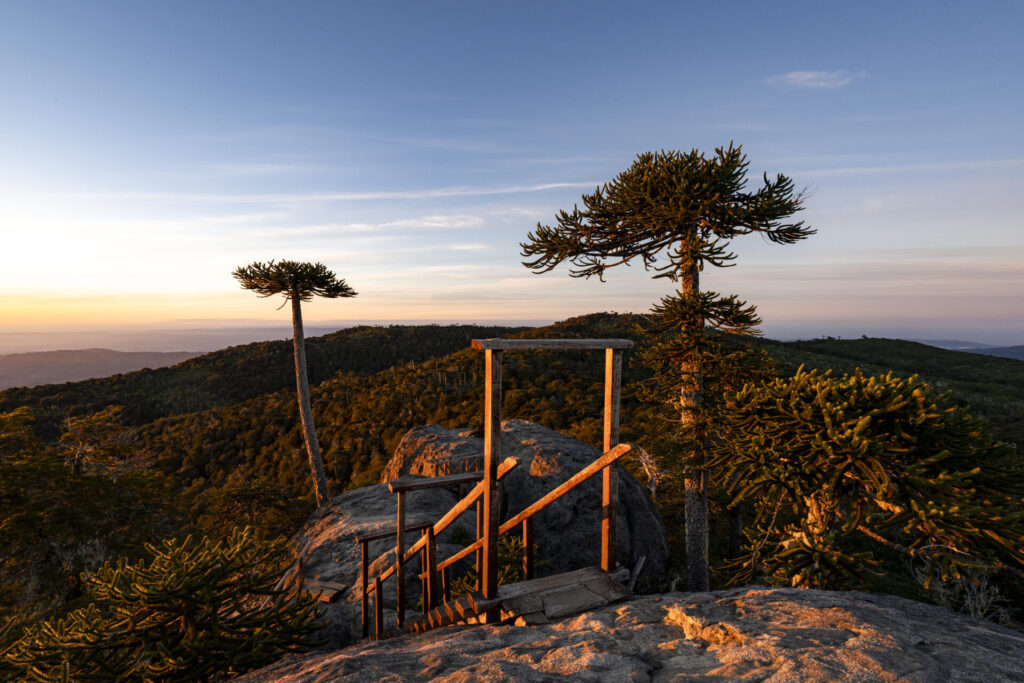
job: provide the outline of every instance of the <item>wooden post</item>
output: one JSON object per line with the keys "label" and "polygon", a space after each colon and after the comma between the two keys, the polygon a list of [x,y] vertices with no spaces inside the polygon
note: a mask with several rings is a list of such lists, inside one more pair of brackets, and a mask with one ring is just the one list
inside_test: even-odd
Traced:
{"label": "wooden post", "polygon": [[436,543],[432,527],[427,527],[427,534],[426,552],[427,560],[427,576],[426,578],[427,590],[426,596],[429,609],[432,609],[437,606],[437,568]]}
{"label": "wooden post", "polygon": [[[482,591],[483,563],[483,553],[482,548],[476,551],[475,555],[476,567],[476,591]],[[477,500],[476,507],[476,540],[481,540],[483,531],[483,515],[482,498]]]}
{"label": "wooden post", "polygon": [[406,601],[403,564],[404,550],[405,510],[405,492],[398,491],[397,495],[396,552],[397,557],[396,566],[397,598],[396,610],[397,614],[397,625],[400,629],[405,622],[404,614]]}
{"label": "wooden post", "polygon": [[368,548],[366,542],[360,542],[361,558],[361,573],[360,582],[362,593],[361,615],[362,619],[362,636],[365,640],[369,635],[368,593]]}
{"label": "wooden post", "polygon": [[533,532],[532,525],[532,516],[523,521],[522,526],[523,558],[523,570],[524,580],[530,580],[534,578]]}
{"label": "wooden post", "polygon": [[440,576],[442,584],[441,592],[443,601],[447,603],[451,601],[451,575],[450,566],[441,570]]}
{"label": "wooden post", "polygon": [[[621,383],[622,355],[621,349],[606,348],[606,354],[603,451],[607,452],[619,443],[619,418]],[[616,526],[618,495],[618,473],[613,463],[603,470],[602,511],[602,539],[601,568],[607,572],[613,571],[616,567]]]}
{"label": "wooden post", "polygon": [[[501,441],[501,402],[502,396],[501,385],[502,351],[489,349],[485,353],[486,374],[485,378],[484,433],[484,473],[483,510],[483,543],[482,592],[486,600],[493,600],[497,598],[499,526],[499,499],[497,487],[497,464],[500,459]],[[497,622],[499,615],[496,608],[489,611],[485,616],[485,622]]]}
{"label": "wooden post", "polygon": [[380,639],[383,632],[383,606],[382,585],[378,574],[374,579],[374,594],[375,598],[374,603],[375,638]]}
{"label": "wooden post", "polygon": [[[427,579],[423,578],[421,581],[421,604],[422,612],[425,616],[429,610],[428,600]],[[420,552],[421,574],[426,574],[428,567],[427,553],[428,551],[428,545],[426,542]],[[427,528],[421,532],[421,537],[427,537]]]}

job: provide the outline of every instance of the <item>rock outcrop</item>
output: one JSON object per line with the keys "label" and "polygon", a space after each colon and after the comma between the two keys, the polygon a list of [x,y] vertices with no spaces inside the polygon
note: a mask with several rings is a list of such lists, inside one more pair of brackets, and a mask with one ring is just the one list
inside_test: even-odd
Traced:
{"label": "rock outcrop", "polygon": [[[598,458],[601,453],[595,448],[530,421],[508,420],[502,423],[501,459],[513,457],[519,465],[501,481],[502,519],[510,518]],[[534,517],[534,534],[538,549],[537,559],[548,562],[546,573],[557,573],[600,564],[601,477],[596,475]],[[664,581],[668,560],[668,545],[664,526],[644,487],[623,468],[616,465],[619,472],[619,501],[617,527],[617,562],[631,568],[640,555],[646,558],[637,586],[639,591],[649,590]],[[439,459],[449,459],[458,468],[468,461],[470,471],[477,469],[474,457],[483,457],[483,440],[469,435],[465,430],[449,430],[437,425],[429,425],[411,430],[405,435],[382,473],[382,483],[407,475],[435,476],[447,472],[438,470]]]}
{"label": "rock outcrop", "polygon": [[990,683],[1024,680],[1024,634],[936,607],[895,597],[870,594],[751,587],[710,593],[641,596],[543,626],[455,626],[378,642],[367,641],[340,651],[294,656],[238,679],[248,683],[334,681],[366,682],[389,681],[549,681],[566,679],[597,682],[690,680],[729,681],[896,681],[919,682],[971,681]]}
{"label": "rock outcrop", "polygon": [[[329,506],[315,514],[295,539],[300,552],[302,578],[347,586],[327,608],[331,624],[329,636],[332,647],[354,643],[361,635],[360,549],[355,537],[395,526],[396,500],[384,484],[352,490],[332,499]],[[597,449],[533,423],[513,419],[503,423],[502,458],[515,457],[520,464],[501,481],[503,519],[509,518],[597,458]],[[539,574],[551,574],[600,564],[601,477],[597,476],[578,487],[534,518],[534,534],[538,549]],[[638,554],[647,556],[637,586],[638,591],[661,580],[666,572],[668,549],[665,530],[643,487],[624,470],[620,470],[618,534],[618,560],[630,568]],[[447,453],[482,453],[482,440],[434,425],[415,429],[405,436],[388,466],[389,476],[421,474],[430,458]],[[458,501],[456,493],[443,489],[409,491],[406,500],[407,525],[422,521],[436,521]],[[452,541],[460,526],[464,536],[475,533],[475,512],[471,509],[438,537],[438,556],[445,559],[463,548]],[[393,536],[369,542],[370,579],[394,562]],[[393,623],[397,590],[394,576],[385,581],[383,588],[386,623]],[[419,598],[418,563],[414,560],[405,574],[409,609]],[[419,534],[408,535],[407,544],[415,541]],[[472,555],[460,568],[469,569]]]}

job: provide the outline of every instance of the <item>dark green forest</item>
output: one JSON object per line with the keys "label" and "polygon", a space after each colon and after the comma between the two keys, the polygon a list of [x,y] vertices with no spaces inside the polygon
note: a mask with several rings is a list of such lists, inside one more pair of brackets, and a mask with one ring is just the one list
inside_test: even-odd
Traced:
{"label": "dark green forest", "polygon": [[[235,523],[251,523],[265,539],[293,533],[313,510],[309,470],[298,421],[290,342],[266,342],[233,347],[170,367],[81,382],[0,392],[0,521],[5,534],[0,559],[4,615],[28,619],[65,612],[81,605],[82,575],[115,558],[139,559],[143,543],[194,533],[226,539]],[[472,337],[631,338],[638,344],[624,362],[621,438],[655,452],[663,448],[661,406],[638,400],[639,388],[651,375],[635,358],[649,339],[640,333],[642,317],[601,312],[534,329],[466,326],[358,327],[307,340],[313,408],[332,494],[373,483],[406,431],[421,424],[479,428],[482,420],[483,354],[468,348]],[[799,367],[842,373],[918,375],[949,403],[966,406],[996,440],[1024,444],[1024,362],[956,352],[894,339],[826,339],[782,343],[758,338],[751,342],[769,355],[779,377],[791,377]],[[507,352],[504,363],[504,417],[533,420],[597,446],[601,438],[603,358],[595,352]],[[722,497],[712,498],[713,557],[724,558],[728,522]],[[681,522],[678,503],[669,494],[658,500],[674,546]],[[64,464],[74,456],[89,464],[75,473]],[[888,589],[922,598],[904,582]],[[643,484],[648,480],[638,463],[626,463]]]}

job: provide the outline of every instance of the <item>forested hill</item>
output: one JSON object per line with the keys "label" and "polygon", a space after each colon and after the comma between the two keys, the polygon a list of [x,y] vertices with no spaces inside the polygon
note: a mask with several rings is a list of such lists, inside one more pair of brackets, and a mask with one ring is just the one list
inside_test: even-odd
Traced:
{"label": "forested hill", "polygon": [[[216,536],[239,524],[253,524],[266,535],[291,534],[312,509],[310,474],[299,425],[290,343],[270,342],[229,348],[164,369],[131,373],[100,380],[4,391],[0,401],[0,445],[23,456],[0,461],[0,526],[17,562],[0,564],[0,619],[7,609],[42,610],[78,595],[78,574],[118,556],[137,557],[145,543],[194,531]],[[637,332],[640,316],[603,313],[578,317],[540,328],[402,326],[350,329],[309,340],[312,403],[331,493],[373,483],[402,436],[415,426],[436,422],[447,427],[481,427],[484,354],[468,347],[475,337],[631,338],[641,347],[625,353],[621,438],[657,450],[660,408],[637,401],[635,387],[650,374],[636,359],[645,341]],[[756,341],[774,358],[779,374],[790,375],[799,365],[842,373],[860,367],[868,374],[917,374],[990,422],[994,437],[1024,444],[1024,362],[939,349],[911,342],[876,339],[801,342]],[[599,351],[506,352],[503,362],[503,417],[529,419],[598,446],[601,440],[604,357]],[[77,474],[63,462],[76,447],[98,456],[97,465]],[[57,443],[63,417],[95,414],[111,404],[124,408],[82,420]],[[115,416],[128,430],[108,423]]]}
{"label": "forested hill", "polygon": [[[373,374],[342,371],[312,388],[313,408],[333,490],[372,483],[404,432],[415,426],[432,422],[451,427],[479,425],[482,413],[483,355],[464,346],[459,351],[420,362],[405,362]],[[298,492],[309,490],[293,389],[287,381],[287,389],[228,406],[158,420],[137,430],[136,450],[146,461],[188,486],[217,487],[237,476],[264,476]],[[891,371],[903,376],[917,373],[941,390],[952,389],[954,402],[971,405],[976,413],[990,421],[995,437],[1024,443],[1024,397],[1024,362],[946,351],[911,342],[869,339],[781,343],[768,340],[759,341],[775,360],[781,373],[790,375],[799,365],[848,373],[858,366],[871,375]],[[533,420],[595,444],[600,440],[603,358],[597,352],[517,352],[504,354],[504,416]],[[637,315],[592,314],[514,335],[533,337],[630,337],[643,344],[636,332]],[[624,367],[622,440],[644,440],[656,420],[654,408],[639,404],[629,387],[648,375],[631,350]]]}
{"label": "forested hill", "polygon": [[[61,419],[66,417],[97,412],[109,405],[123,406],[121,420],[127,426],[137,426],[160,418],[234,404],[253,397],[295,386],[291,341],[270,341],[235,346],[194,358],[170,367],[142,370],[98,379],[0,391],[0,414],[25,405],[35,412],[37,433],[46,440],[56,437]],[[402,362],[423,360],[444,355],[468,346],[472,338],[509,335],[527,328],[465,325],[424,326],[354,327],[306,340],[310,384],[322,382],[338,372],[373,373]]]}

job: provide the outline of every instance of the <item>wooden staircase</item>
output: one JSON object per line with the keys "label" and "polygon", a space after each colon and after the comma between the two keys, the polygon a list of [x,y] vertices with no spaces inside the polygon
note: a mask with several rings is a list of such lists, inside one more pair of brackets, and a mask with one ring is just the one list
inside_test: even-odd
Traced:
{"label": "wooden staircase", "polygon": [[517,625],[543,624],[555,619],[598,607],[631,595],[631,591],[621,583],[630,579],[630,571],[622,567],[610,573],[595,567],[587,567],[582,569],[546,577],[499,586],[497,599],[488,600],[478,591],[451,600],[431,609],[424,615],[411,617],[402,628],[387,633],[385,637],[409,633],[419,633],[454,624],[479,623],[482,615],[495,608],[499,610],[501,622]]}

